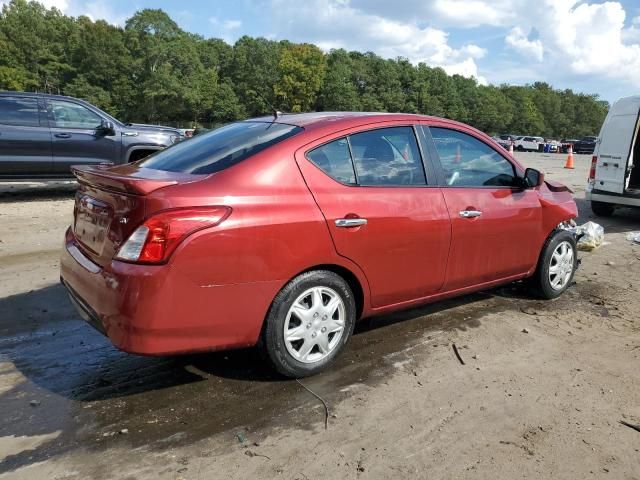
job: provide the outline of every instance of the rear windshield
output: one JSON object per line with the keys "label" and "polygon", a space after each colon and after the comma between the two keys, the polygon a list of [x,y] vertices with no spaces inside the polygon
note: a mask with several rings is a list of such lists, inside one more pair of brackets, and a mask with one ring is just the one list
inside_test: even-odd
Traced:
{"label": "rear windshield", "polygon": [[154,154],[138,163],[142,167],[166,171],[194,174],[209,174],[217,172],[236,164],[253,155],[302,131],[300,127],[284,124],[268,122],[237,122],[197,136]]}

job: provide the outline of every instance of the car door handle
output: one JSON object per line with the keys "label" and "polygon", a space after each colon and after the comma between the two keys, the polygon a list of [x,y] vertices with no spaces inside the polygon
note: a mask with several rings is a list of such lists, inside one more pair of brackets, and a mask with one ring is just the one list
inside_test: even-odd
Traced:
{"label": "car door handle", "polygon": [[481,211],[473,210],[463,210],[459,212],[460,217],[465,218],[472,218],[481,216],[482,212]]}
{"label": "car door handle", "polygon": [[62,138],[64,139],[71,138],[71,134],[69,133],[57,133],[53,135],[57,138]]}
{"label": "car door handle", "polygon": [[336,219],[335,222],[336,227],[346,228],[353,227],[361,226],[367,224],[367,219],[363,218],[343,218],[339,219]]}

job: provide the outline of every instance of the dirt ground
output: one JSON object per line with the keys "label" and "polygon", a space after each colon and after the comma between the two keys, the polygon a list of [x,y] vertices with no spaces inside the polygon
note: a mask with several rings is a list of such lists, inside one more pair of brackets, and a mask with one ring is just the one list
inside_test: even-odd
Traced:
{"label": "dirt ground", "polygon": [[[640,423],[640,248],[624,238],[629,231],[640,231],[640,211],[620,210],[615,217],[601,221],[606,231],[606,245],[591,253],[583,253],[575,285],[561,298],[548,302],[533,299],[521,288],[510,286],[359,323],[346,352],[330,371],[301,382],[325,400],[329,410],[327,429],[323,404],[295,381],[277,378],[252,350],[172,358],[145,358],[123,354],[78,318],[58,281],[58,259],[63,233],[71,218],[74,184],[62,183],[51,186],[2,185],[0,196],[0,479],[157,479],[272,478],[295,479],[350,478],[543,478],[566,479],[597,478],[640,479],[640,433],[618,422]],[[575,188],[582,223],[593,215],[582,198],[590,157],[576,156],[576,170],[563,170],[565,155],[519,154],[520,160]],[[466,365],[460,364],[452,351],[455,342]]]}

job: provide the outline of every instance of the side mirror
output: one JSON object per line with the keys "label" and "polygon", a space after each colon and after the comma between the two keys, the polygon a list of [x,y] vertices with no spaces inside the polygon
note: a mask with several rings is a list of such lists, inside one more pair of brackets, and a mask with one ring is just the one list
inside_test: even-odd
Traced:
{"label": "side mirror", "polygon": [[526,168],[524,175],[524,182],[526,188],[533,188],[540,187],[544,182],[544,174],[536,169],[530,168]]}
{"label": "side mirror", "polygon": [[100,126],[96,129],[100,132],[106,135],[114,135],[115,133],[115,127],[113,123],[113,122],[106,120],[102,119]]}

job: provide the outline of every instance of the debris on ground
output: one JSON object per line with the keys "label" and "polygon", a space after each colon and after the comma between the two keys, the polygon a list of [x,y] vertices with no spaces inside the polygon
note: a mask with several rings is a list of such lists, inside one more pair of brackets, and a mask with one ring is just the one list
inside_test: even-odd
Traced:
{"label": "debris on ground", "polygon": [[32,400],[31,399],[30,404],[33,408],[34,407],[40,406],[41,402],[38,400],[34,400],[36,399]]}
{"label": "debris on ground", "polygon": [[589,221],[582,225],[570,229],[576,236],[578,238],[577,245],[578,250],[585,251],[591,251],[601,246],[604,240],[604,228],[595,222]]}
{"label": "debris on ground", "polygon": [[619,423],[621,423],[623,425],[633,429],[639,432],[640,432],[640,425],[632,424],[627,422],[623,420],[620,420]]}
{"label": "debris on ground", "polygon": [[328,425],[329,411],[327,402],[320,396],[301,382],[297,379],[296,378],[296,382],[311,394],[317,398],[323,404],[325,412],[325,420],[324,422],[325,426],[325,430],[328,429]]}
{"label": "debris on ground", "polygon": [[538,313],[534,308],[530,307],[521,307],[520,311],[528,315],[537,315]]}
{"label": "debris on ground", "polygon": [[124,428],[120,430],[119,433],[125,435],[123,434],[128,434],[129,432],[130,431],[126,428]]}
{"label": "debris on ground", "polygon": [[250,457],[261,457],[271,460],[267,455],[261,454],[256,453],[250,450],[245,450],[244,454]]}
{"label": "debris on ground", "polygon": [[455,343],[453,343],[452,346],[454,352],[457,358],[462,365],[465,365],[465,363],[461,356]]}
{"label": "debris on ground", "polygon": [[243,444],[247,441],[246,437],[243,432],[237,432],[235,435],[236,438],[239,443]]}
{"label": "debris on ground", "polygon": [[527,333],[527,334],[529,333],[529,329],[527,328],[523,328],[522,331],[522,333]]}
{"label": "debris on ground", "polygon": [[631,232],[627,234],[626,239],[635,243],[640,244],[640,232]]}

